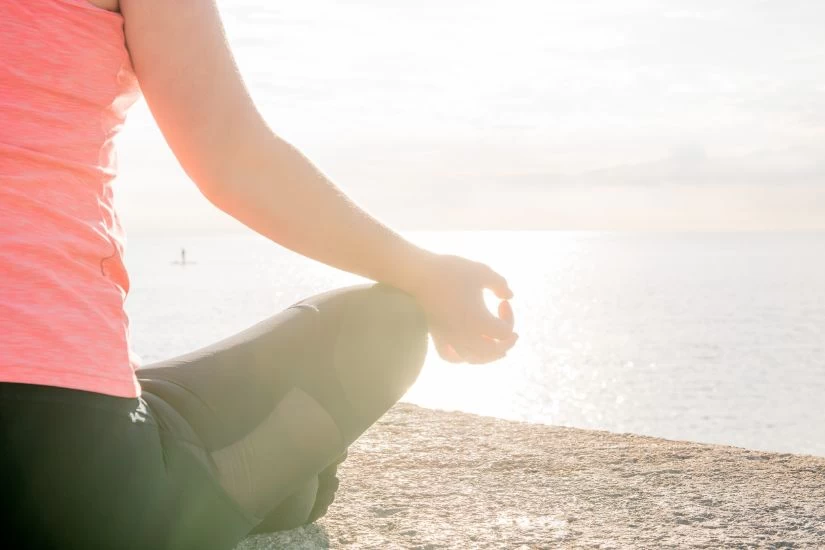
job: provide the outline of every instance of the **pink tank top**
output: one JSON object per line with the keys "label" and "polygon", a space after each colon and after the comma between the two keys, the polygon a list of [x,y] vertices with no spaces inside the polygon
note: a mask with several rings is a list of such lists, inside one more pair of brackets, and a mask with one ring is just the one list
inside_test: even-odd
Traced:
{"label": "pink tank top", "polygon": [[112,141],[124,121],[126,110],[140,95],[125,43],[122,17],[81,0],[0,0],[0,381],[57,386],[125,397],[136,397],[140,391],[129,350],[128,321],[123,305],[130,284],[123,262],[124,235],[114,210],[111,185],[117,164]]}

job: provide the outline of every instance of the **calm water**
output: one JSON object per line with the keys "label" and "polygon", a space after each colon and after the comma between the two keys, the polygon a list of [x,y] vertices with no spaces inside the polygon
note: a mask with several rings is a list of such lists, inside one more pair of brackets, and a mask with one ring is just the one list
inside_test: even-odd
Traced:
{"label": "calm water", "polygon": [[[646,434],[761,449],[825,455],[825,424],[822,420],[825,397],[825,234],[643,234],[508,232],[411,234],[413,239],[441,250],[460,253],[488,262],[507,275],[517,295],[514,304],[521,341],[505,360],[486,366],[452,366],[430,353],[424,372],[405,400],[430,407],[465,411],[534,422]],[[298,257],[254,236],[195,237],[181,242],[145,239],[132,240],[128,258],[134,286],[127,306],[132,317],[133,345],[147,363],[206,344],[242,329],[304,296],[358,279]],[[193,266],[172,265],[183,245]]]}

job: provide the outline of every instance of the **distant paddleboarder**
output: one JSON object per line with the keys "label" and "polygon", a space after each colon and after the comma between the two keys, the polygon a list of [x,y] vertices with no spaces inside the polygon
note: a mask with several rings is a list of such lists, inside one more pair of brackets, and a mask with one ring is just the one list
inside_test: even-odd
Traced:
{"label": "distant paddleboarder", "polygon": [[197,263],[198,262],[187,262],[186,256],[186,252],[185,248],[180,248],[180,260],[173,260],[170,264],[183,266],[190,265]]}

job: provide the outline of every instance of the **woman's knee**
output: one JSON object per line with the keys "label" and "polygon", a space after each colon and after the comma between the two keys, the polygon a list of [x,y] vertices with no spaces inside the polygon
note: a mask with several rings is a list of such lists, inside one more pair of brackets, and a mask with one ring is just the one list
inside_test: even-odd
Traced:
{"label": "woman's knee", "polygon": [[417,378],[423,365],[427,349],[427,324],[424,312],[412,297],[394,288],[381,284],[343,289],[321,297],[321,302],[313,304],[318,308],[324,329],[334,333],[328,335],[332,343],[330,350],[337,377],[351,406],[368,416],[380,415],[400,399]]}
{"label": "woman's knee", "polygon": [[425,314],[415,299],[409,295],[391,287],[378,285],[370,290],[373,294],[366,300],[374,302],[372,325],[376,328],[372,339],[380,339],[390,348],[385,351],[387,359],[385,366],[391,376],[390,385],[400,391],[399,399],[416,380],[423,366],[427,351],[428,337],[428,328]]}

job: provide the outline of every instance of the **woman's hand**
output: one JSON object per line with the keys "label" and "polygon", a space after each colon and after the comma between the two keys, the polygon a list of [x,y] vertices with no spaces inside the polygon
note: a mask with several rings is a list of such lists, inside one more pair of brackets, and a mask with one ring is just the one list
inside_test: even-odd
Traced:
{"label": "woman's hand", "polygon": [[[440,356],[447,361],[457,363],[465,362],[477,364],[492,362],[505,356],[507,351],[515,345],[518,335],[513,332],[514,320],[513,313],[508,300],[514,296],[505,279],[486,265],[455,256],[436,255],[431,257],[422,271],[412,292],[426,313],[432,338]],[[483,296],[484,289],[490,289],[501,301],[497,317],[490,313],[485,304]]]}

